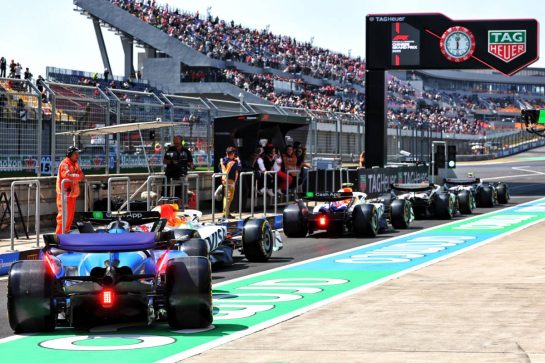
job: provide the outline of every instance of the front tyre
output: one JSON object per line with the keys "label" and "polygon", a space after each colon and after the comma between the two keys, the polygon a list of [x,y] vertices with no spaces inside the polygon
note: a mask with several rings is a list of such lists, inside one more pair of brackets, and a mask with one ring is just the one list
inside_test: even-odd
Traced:
{"label": "front tyre", "polygon": [[7,303],[9,324],[15,333],[47,332],[54,331],[56,324],[56,316],[53,299],[55,280],[51,273],[46,270],[44,261],[17,261],[11,267],[8,279],[8,290]]}
{"label": "front tyre", "polygon": [[412,219],[413,215],[412,207],[410,202],[406,200],[402,199],[396,199],[391,202],[390,207],[390,221],[394,229],[407,229],[409,226]]}
{"label": "front tyre", "polygon": [[494,206],[494,192],[492,187],[490,186],[484,186],[480,188],[479,188],[477,192],[477,206],[479,207],[483,207],[490,208]]}
{"label": "front tyre", "polygon": [[453,215],[453,211],[454,207],[451,205],[452,203],[449,193],[441,193],[436,195],[434,202],[435,216],[440,219],[452,219]]}
{"label": "front tyre", "polygon": [[209,248],[208,244],[204,239],[198,238],[192,238],[188,240],[180,243],[180,251],[184,252],[189,256],[195,257],[200,256],[208,258],[209,254]]}
{"label": "front tyre", "polygon": [[470,191],[466,190],[463,190],[459,192],[457,197],[458,199],[459,210],[461,214],[471,214],[472,212],[472,202],[473,196]]}
{"label": "front tyre", "polygon": [[274,241],[272,231],[269,222],[265,219],[248,219],[243,226],[242,241],[243,252],[249,262],[265,262],[271,257],[274,245]]}
{"label": "front tyre", "polygon": [[352,222],[354,234],[358,237],[376,237],[379,228],[378,213],[377,208],[372,204],[360,204],[355,206],[352,215]]}
{"label": "front tyre", "polygon": [[307,221],[299,204],[290,204],[284,209],[283,214],[283,229],[284,233],[287,237],[294,238],[302,238],[307,236],[308,230],[308,225]]}
{"label": "front tyre", "polygon": [[211,269],[210,264],[208,259],[204,257],[181,257],[168,261],[165,279],[165,290],[166,300],[167,320],[171,328],[176,329],[191,329],[206,328],[211,324],[213,319],[212,302],[212,292]]}
{"label": "front tyre", "polygon": [[506,204],[509,202],[510,196],[507,185],[503,183],[499,183],[496,188],[497,192],[497,197],[499,205],[500,204]]}

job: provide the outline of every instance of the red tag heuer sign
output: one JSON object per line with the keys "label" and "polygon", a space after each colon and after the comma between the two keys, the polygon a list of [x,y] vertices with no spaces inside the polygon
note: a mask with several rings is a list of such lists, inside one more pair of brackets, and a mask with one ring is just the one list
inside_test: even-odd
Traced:
{"label": "red tag heuer sign", "polygon": [[488,30],[488,52],[497,57],[505,62],[509,62],[518,57],[526,52],[526,30]]}

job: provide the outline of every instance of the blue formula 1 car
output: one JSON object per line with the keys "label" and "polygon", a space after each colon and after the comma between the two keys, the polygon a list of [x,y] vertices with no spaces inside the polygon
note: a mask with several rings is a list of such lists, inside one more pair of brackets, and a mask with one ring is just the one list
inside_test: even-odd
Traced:
{"label": "blue formula 1 car", "polygon": [[113,228],[114,233],[91,233],[56,235],[44,235],[45,246],[41,252],[41,261],[17,261],[10,268],[8,283],[8,313],[10,326],[17,333],[41,332],[52,331],[58,326],[69,326],[81,328],[122,321],[139,322],[150,324],[156,321],[166,321],[172,328],[179,329],[208,327],[212,321],[211,270],[209,260],[204,257],[189,256],[184,252],[175,249],[172,232],[144,232],[122,233],[117,228]]}

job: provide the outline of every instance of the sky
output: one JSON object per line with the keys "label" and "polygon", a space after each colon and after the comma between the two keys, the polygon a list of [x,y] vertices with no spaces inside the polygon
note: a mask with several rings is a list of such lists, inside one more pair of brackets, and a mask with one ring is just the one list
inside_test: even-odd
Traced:
{"label": "sky", "polygon": [[[542,1],[534,0],[509,1],[505,0],[373,0],[281,0],[267,1],[259,0],[157,0],[159,4],[167,3],[172,7],[188,11],[206,14],[209,7],[212,15],[228,21],[232,20],[247,27],[263,29],[267,26],[276,34],[289,35],[299,40],[310,41],[313,37],[315,45],[331,49],[342,53],[365,57],[365,15],[375,13],[440,12],[454,19],[469,19],[536,18],[540,23],[545,24],[545,12]],[[2,17],[0,24],[0,56],[20,62],[23,67],[29,67],[35,78],[39,74],[45,75],[45,67],[49,66],[102,73],[103,67],[91,20],[75,11],[71,0],[5,0],[0,2]],[[113,73],[117,75],[123,74],[123,54],[120,38],[103,28]],[[532,66],[545,67],[545,56]],[[545,49],[545,36],[540,36],[540,49]],[[137,55],[142,49],[136,47],[135,60]]]}

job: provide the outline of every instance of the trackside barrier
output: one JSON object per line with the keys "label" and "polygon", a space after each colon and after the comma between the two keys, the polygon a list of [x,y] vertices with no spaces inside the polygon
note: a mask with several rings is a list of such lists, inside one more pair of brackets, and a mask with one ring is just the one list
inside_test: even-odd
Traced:
{"label": "trackside barrier", "polygon": [[254,204],[255,182],[255,174],[252,170],[247,172],[241,172],[239,175],[239,219],[242,219],[242,206],[243,176],[247,175],[251,175],[251,186],[250,190],[251,202],[251,216],[253,219],[254,215]]}
{"label": "trackside barrier", "polygon": [[274,214],[276,217],[277,211],[278,194],[277,196],[278,191],[277,188],[278,188],[277,181],[277,171],[265,171],[263,175],[264,179],[264,191],[263,195],[264,205],[264,211],[263,216],[266,217],[267,215],[267,175],[272,174],[274,174]]}
{"label": "trackside barrier", "polygon": [[215,222],[215,192],[216,188],[215,185],[215,181],[216,179],[221,177],[225,177],[226,179],[225,193],[224,198],[228,198],[229,188],[228,190],[228,185],[229,181],[227,177],[227,173],[214,173],[211,178],[212,178],[211,194],[212,204],[212,222]]}
{"label": "trackside barrier", "polygon": [[[301,170],[299,169],[296,169],[292,170],[287,170],[286,173],[288,175],[288,179],[292,174],[296,174],[295,179],[296,177],[295,186],[295,192],[296,194],[299,189],[299,176],[301,172]],[[286,190],[286,203],[290,202],[289,201],[289,193],[290,187],[289,183],[287,183]]]}
{"label": "trackside barrier", "polygon": [[[62,215],[62,234],[66,233],[65,232],[66,224],[66,216],[65,211],[67,210],[66,189],[66,184],[73,182],[68,179],[63,179],[61,182],[61,193]],[[80,184],[84,184],[84,212],[87,212],[88,210],[89,183],[86,179],[86,181]]]}
{"label": "trackside barrier", "polygon": [[151,210],[151,191],[152,181],[155,180],[163,180],[163,186],[167,186],[167,180],[166,176],[162,175],[149,175],[146,181],[147,201],[147,211]]}
{"label": "trackside barrier", "polygon": [[10,232],[11,248],[12,252],[14,249],[15,219],[15,185],[28,185],[30,189],[32,185],[36,185],[35,209],[35,220],[36,242],[36,247],[39,247],[40,225],[40,216],[41,212],[40,207],[40,194],[41,188],[39,180],[21,180],[17,181],[12,181],[10,189]]}
{"label": "trackside barrier", "polygon": [[117,181],[125,181],[126,183],[126,201],[127,201],[126,205],[127,211],[131,212],[130,211],[130,177],[110,177],[108,180],[108,184],[107,201],[108,205],[107,206],[107,212],[111,213],[111,202],[112,186],[112,182]]}

